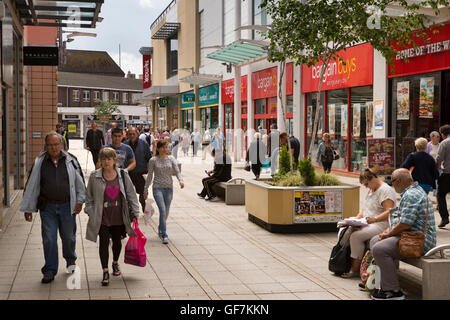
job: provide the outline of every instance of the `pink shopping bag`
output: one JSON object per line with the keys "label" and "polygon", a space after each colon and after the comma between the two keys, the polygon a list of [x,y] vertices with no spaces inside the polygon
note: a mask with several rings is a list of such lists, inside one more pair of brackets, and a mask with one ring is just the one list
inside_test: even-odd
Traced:
{"label": "pink shopping bag", "polygon": [[138,237],[130,236],[125,248],[125,263],[141,267],[144,267],[146,264],[146,254],[145,250],[146,238],[139,228],[137,218],[133,224],[133,228]]}

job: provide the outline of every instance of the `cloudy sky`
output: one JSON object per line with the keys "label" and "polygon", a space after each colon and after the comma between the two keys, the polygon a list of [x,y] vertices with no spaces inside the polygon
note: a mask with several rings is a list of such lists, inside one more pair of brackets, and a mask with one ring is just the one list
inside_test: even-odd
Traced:
{"label": "cloudy sky", "polygon": [[129,70],[137,75],[142,74],[142,57],[139,52],[140,47],[151,46],[150,26],[153,22],[172,0],[105,0],[102,6],[100,14],[104,19],[101,23],[97,23],[97,27],[91,30],[89,29],[78,30],[78,31],[98,33],[96,38],[88,37],[76,37],[74,41],[66,44],[68,49],[107,51],[115,61],[119,65],[119,44],[121,49],[121,65],[122,69],[126,74]]}

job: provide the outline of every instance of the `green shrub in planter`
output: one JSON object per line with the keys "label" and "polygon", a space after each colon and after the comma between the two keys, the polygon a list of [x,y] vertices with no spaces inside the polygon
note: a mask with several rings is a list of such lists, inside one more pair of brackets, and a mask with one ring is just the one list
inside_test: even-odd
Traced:
{"label": "green shrub in planter", "polygon": [[299,161],[298,169],[300,173],[303,178],[304,184],[307,186],[313,186],[317,185],[317,178],[315,173],[315,169],[312,164],[310,159],[306,158],[306,159]]}
{"label": "green shrub in planter", "polygon": [[288,152],[286,147],[285,146],[281,148],[279,155],[279,168],[278,173],[281,177],[289,172],[290,172],[290,165],[289,152]]}
{"label": "green shrub in planter", "polygon": [[339,178],[335,176],[328,173],[321,173],[317,175],[316,176],[316,180],[317,186],[338,186],[343,185]]}

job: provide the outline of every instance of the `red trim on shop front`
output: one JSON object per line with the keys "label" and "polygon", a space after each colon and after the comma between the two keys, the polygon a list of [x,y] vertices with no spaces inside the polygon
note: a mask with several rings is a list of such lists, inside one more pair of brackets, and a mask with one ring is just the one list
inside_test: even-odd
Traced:
{"label": "red trim on shop front", "polygon": [[450,69],[450,67],[448,66],[445,67],[432,69],[424,71],[420,71],[416,72],[405,73],[397,75],[396,74],[388,76],[387,78],[393,78],[407,76],[413,75],[417,74],[428,73],[439,71],[447,70]]}

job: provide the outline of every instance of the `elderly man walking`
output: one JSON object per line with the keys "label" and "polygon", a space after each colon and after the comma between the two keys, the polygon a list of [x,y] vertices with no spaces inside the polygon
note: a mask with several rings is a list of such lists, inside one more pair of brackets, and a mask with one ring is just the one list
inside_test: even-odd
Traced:
{"label": "elderly man walking", "polygon": [[63,254],[68,270],[74,265],[77,258],[75,251],[76,239],[76,215],[81,211],[85,198],[86,190],[79,163],[75,157],[63,150],[63,137],[55,132],[50,132],[45,138],[45,151],[36,158],[26,185],[20,207],[20,211],[25,213],[26,221],[32,222],[32,213],[40,210],[41,226],[45,263],[41,271],[43,275],[42,283],[52,282],[58,271],[58,255],[57,234],[59,230],[63,248]]}
{"label": "elderly man walking", "polygon": [[445,125],[440,128],[440,132],[443,139],[439,146],[436,159],[437,167],[438,169],[442,169],[442,173],[438,179],[438,188],[437,197],[439,214],[440,214],[442,220],[438,227],[441,228],[445,227],[449,222],[449,216],[446,199],[446,195],[450,192],[450,125]]}
{"label": "elderly man walking", "polygon": [[[380,268],[381,278],[381,289],[372,293],[371,298],[375,300],[404,300],[405,296],[400,289],[397,273],[395,260],[401,259],[398,249],[398,243],[401,233],[405,231],[419,231],[425,233],[424,248],[423,254],[434,247],[436,244],[436,231],[434,215],[432,205],[425,192],[419,185],[418,182],[414,182],[410,172],[406,169],[402,168],[394,171],[392,175],[392,184],[396,191],[401,194],[401,199],[399,203],[397,211],[393,213],[390,219],[390,227],[379,235],[373,237],[370,242],[370,248],[377,266]],[[425,227],[427,216],[428,215],[427,227],[425,232]]]}
{"label": "elderly man walking", "polygon": [[129,139],[125,141],[125,144],[130,146],[133,151],[135,156],[136,166],[133,170],[129,171],[129,174],[137,193],[139,194],[139,201],[142,207],[143,212],[145,209],[145,204],[144,193],[145,179],[143,175],[148,173],[148,163],[151,157],[150,148],[146,141],[139,139],[138,132],[135,127],[130,127],[127,134]]}
{"label": "elderly man walking", "polygon": [[86,149],[92,153],[93,161],[95,166],[97,167],[98,161],[98,156],[100,151],[105,143],[105,139],[104,138],[103,133],[101,130],[97,129],[97,123],[93,122],[91,126],[91,129],[88,130],[86,136]]}

